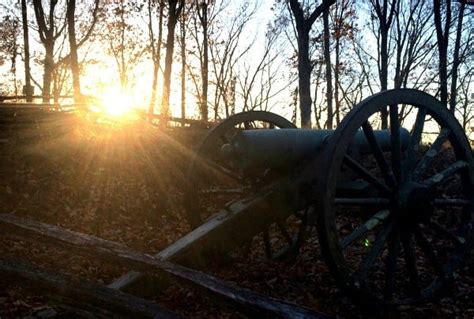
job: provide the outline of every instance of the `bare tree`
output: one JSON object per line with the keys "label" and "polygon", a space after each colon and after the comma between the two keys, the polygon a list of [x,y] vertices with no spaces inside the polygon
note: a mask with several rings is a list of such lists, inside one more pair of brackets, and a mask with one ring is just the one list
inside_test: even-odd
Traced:
{"label": "bare tree", "polygon": [[449,34],[450,30],[451,20],[451,1],[445,1],[445,10],[444,29],[443,26],[442,15],[441,0],[433,0],[434,17],[437,39],[439,59],[438,66],[439,70],[440,90],[440,99],[443,104],[447,105],[448,101],[448,73],[447,66]]}
{"label": "bare tree", "polygon": [[[348,41],[353,41],[353,32],[355,29],[354,25],[355,11],[353,8],[354,4],[351,0],[343,0],[341,1],[337,1],[333,7],[333,13],[332,17],[333,23],[332,32],[332,36],[334,40],[334,101],[335,106],[334,110],[336,122],[338,126],[341,120],[342,106],[342,100],[345,98],[340,96],[339,92],[343,90],[342,85],[344,73],[348,73],[343,66],[347,63],[342,60],[343,51],[348,50],[346,46]],[[350,86],[356,83],[352,80],[347,83]]]}
{"label": "bare tree", "polygon": [[[226,117],[232,114],[235,110],[237,75],[237,65],[250,49],[251,44],[243,44],[242,38],[244,37],[243,32],[255,14],[257,6],[250,6],[247,2],[240,6],[232,13],[225,14],[224,11],[227,7],[228,3],[222,3],[220,7],[214,7],[213,14],[208,16],[210,24],[209,25],[212,30],[213,37],[210,41],[209,52],[212,62],[211,64],[212,84],[214,84],[214,97],[211,103],[208,98],[208,104],[212,107],[215,120],[219,118],[219,107],[223,104]],[[197,92],[201,92],[199,86],[195,84]],[[191,73],[194,82],[196,83],[196,76]],[[218,21],[213,19],[220,16]]]}
{"label": "bare tree", "polygon": [[78,60],[77,47],[75,25],[75,20],[76,0],[68,0],[67,3],[67,13],[66,11],[68,30],[68,35],[70,51],[70,63],[72,75],[73,83],[74,100],[76,104],[82,103],[81,89],[80,82],[80,73]]}
{"label": "bare tree", "polygon": [[[55,68],[59,67],[67,61],[71,61],[72,55],[76,54],[76,62],[77,60],[77,49],[85,43],[91,35],[97,19],[99,0],[95,0],[91,24],[86,30],[83,36],[79,41],[75,41],[75,27],[71,25],[74,29],[69,29],[69,31],[74,33],[70,40],[74,41],[72,50],[66,55],[61,55],[62,50],[58,50],[59,61],[55,62],[55,52],[57,40],[61,37],[66,26],[69,28],[67,20],[67,13],[72,14],[70,23],[74,24],[74,19],[75,6],[73,11],[72,2],[67,2],[69,6],[66,11],[66,15],[56,14],[61,10],[56,10],[58,7],[58,0],[50,0],[48,6],[49,11],[46,16],[43,5],[41,0],[33,0],[33,4],[40,40],[45,49],[44,67],[43,84],[42,89],[43,101],[49,102],[51,94],[51,88]],[[56,92],[60,87],[54,83]],[[58,43],[63,48],[64,41]],[[78,82],[78,78],[76,78],[76,86]],[[78,77],[80,72],[76,72]],[[77,65],[77,71],[80,69]]]}
{"label": "bare tree", "polygon": [[[396,11],[397,0],[370,0],[370,3],[377,19],[377,26],[376,30],[373,30],[377,38],[378,54],[378,62],[380,85],[381,92],[388,89],[388,71],[389,49],[389,33]],[[381,111],[381,123],[382,129],[386,129],[388,126],[388,110]]]}
{"label": "bare tree", "polygon": [[33,0],[34,9],[37,23],[40,40],[44,46],[45,50],[43,83],[42,88],[43,101],[49,103],[51,91],[51,85],[54,68],[54,55],[55,41],[61,36],[66,24],[62,23],[58,28],[55,23],[55,10],[59,0],[49,0],[49,14],[46,16],[44,12],[43,5],[41,0]]}
{"label": "bare tree", "polygon": [[[66,64],[70,66],[72,77],[74,98],[77,104],[84,102],[82,98],[80,83],[80,66],[78,50],[87,43],[90,38],[92,37],[95,26],[98,20],[99,12],[99,0],[94,0],[94,4],[87,4],[83,5],[83,11],[80,11],[81,2],[77,3],[76,0],[66,0],[66,20],[68,31],[69,49],[69,53],[65,55],[60,55],[54,65],[54,69],[61,68]],[[91,15],[90,21],[87,20],[86,13],[89,9],[91,12],[90,17]],[[81,15],[81,19],[77,18]]]}
{"label": "bare tree", "polygon": [[315,70],[313,78],[314,78],[314,98],[312,102],[314,111],[315,119],[315,125],[316,129],[321,129],[324,127],[324,123],[321,123],[323,118],[322,114],[326,109],[326,104],[318,98],[319,93],[321,85],[324,82],[323,71],[322,71],[324,63],[317,63],[318,67]]}
{"label": "bare tree", "polygon": [[311,127],[311,107],[312,103],[311,96],[311,72],[313,67],[309,55],[309,34],[315,20],[329,7],[336,1],[334,0],[325,0],[308,15],[297,0],[289,0],[290,8],[295,20],[296,25],[298,48],[298,72],[300,108],[301,116],[301,127]]}
{"label": "bare tree", "polygon": [[[188,66],[190,76],[194,86],[201,119],[208,120],[209,116],[209,108],[212,102],[209,102],[209,86],[213,84],[209,80],[211,70],[209,64],[215,64],[211,50],[216,50],[211,47],[210,42],[215,46],[219,46],[218,39],[220,34],[226,31],[225,26],[216,27],[220,23],[219,19],[225,16],[224,11],[231,2],[225,1],[218,2],[206,0],[202,1],[196,0],[192,2],[193,7],[190,18],[190,36],[192,39],[189,50],[190,59],[196,59],[197,63],[190,63]],[[199,65],[197,72],[195,67],[191,64]],[[211,62],[208,56],[211,55]],[[245,9],[242,13],[245,15]],[[212,33],[213,39],[210,39]]]}
{"label": "bare tree", "polygon": [[17,80],[16,65],[16,61],[19,49],[18,38],[20,34],[20,30],[18,29],[19,23],[16,17],[9,15],[5,15],[0,23],[0,30],[1,34],[0,43],[0,65],[3,63],[4,56],[11,61],[10,71],[12,75],[13,79],[13,84],[14,94],[18,96]]}
{"label": "bare tree", "polygon": [[197,15],[199,19],[202,30],[202,55],[200,60],[201,66],[201,77],[202,87],[200,105],[200,109],[201,117],[203,121],[208,121],[208,88],[209,80],[208,82],[209,64],[209,46],[208,31],[209,27],[208,10],[210,1],[206,0],[201,1],[195,0],[195,4]]}
{"label": "bare tree", "polygon": [[359,89],[361,90],[360,94],[363,95],[364,91],[368,91],[369,94],[373,94],[377,91],[374,87],[377,81],[371,71],[371,66],[374,62],[374,60],[376,64],[377,59],[364,48],[364,44],[363,39],[360,35],[355,37],[353,44],[354,59],[360,69],[360,78],[364,80],[365,84],[360,86]]}
{"label": "bare tree", "polygon": [[101,30],[101,39],[107,47],[107,52],[111,55],[116,66],[121,90],[125,90],[131,86],[134,79],[133,74],[134,69],[142,59],[148,48],[146,44],[144,31],[137,23],[139,17],[141,16],[145,6],[131,1],[120,0],[104,7],[106,18],[101,22],[105,24]]}
{"label": "bare tree", "polygon": [[458,10],[457,25],[455,37],[455,41],[452,64],[451,81],[449,108],[452,113],[454,113],[456,108],[457,88],[458,75],[459,67],[463,59],[460,56],[461,41],[463,26],[463,20],[465,12],[466,0],[461,0],[460,5]]}
{"label": "bare tree", "polygon": [[[180,34],[179,38],[180,42],[181,60],[181,110],[182,126],[186,125],[184,121],[186,118],[186,63],[187,59],[186,58],[186,29],[187,15],[184,11],[180,19]],[[206,120],[207,122],[207,117]]]}
{"label": "bare tree", "polygon": [[[466,5],[466,0],[460,0],[459,3],[457,18],[453,20],[453,9],[451,1],[447,1],[433,0],[434,22],[436,30],[437,39],[438,55],[439,89],[440,95],[440,99],[443,104],[448,105],[448,97],[449,99],[449,110],[455,114],[457,94],[457,85],[459,69],[464,60],[468,54],[470,45],[472,47],[472,32],[465,37],[462,32]],[[451,34],[451,29],[454,25],[454,20],[457,20],[457,26],[454,35],[454,46],[452,54],[449,51],[449,41]],[[450,90],[448,92],[448,83],[451,76]],[[462,44],[463,38],[465,38],[464,44]],[[452,68],[448,71],[449,66]]]}
{"label": "bare tree", "polygon": [[150,48],[153,65],[153,74],[150,100],[149,105],[148,113],[153,115],[156,101],[156,95],[158,80],[158,73],[160,69],[161,65],[161,52],[163,32],[163,27],[164,11],[165,5],[164,0],[159,0],[157,4],[158,6],[158,23],[157,30],[158,34],[155,40],[155,34],[153,26],[154,16],[154,9],[156,1],[152,0],[148,0],[148,27],[150,43]]}
{"label": "bare tree", "polygon": [[258,57],[256,52],[248,52],[247,54],[252,56],[252,64],[242,58],[242,62],[235,78],[238,84],[237,93],[239,100],[243,106],[244,111],[257,109],[264,110],[269,110],[269,101],[287,88],[284,86],[278,86],[278,69],[275,65],[282,49],[276,47],[279,36],[278,29],[270,25],[265,36],[265,46],[257,51],[262,56]]}
{"label": "bare tree", "polygon": [[24,93],[26,96],[26,102],[32,102],[33,88],[31,85],[31,77],[30,60],[29,37],[28,23],[27,14],[27,7],[26,0],[21,0],[22,20],[22,25],[24,44],[24,64],[25,78]]}
{"label": "bare tree", "polygon": [[184,6],[184,0],[168,0],[168,11],[167,32],[166,49],[165,64],[163,84],[162,101],[162,106],[161,114],[165,116],[169,115],[169,107],[171,83],[172,64],[174,49],[175,28],[182,10]]}
{"label": "bare tree", "polygon": [[397,4],[397,13],[395,17],[394,30],[394,35],[396,62],[394,80],[394,88],[406,87],[412,71],[421,66],[426,67],[423,62],[425,61],[434,47],[432,39],[434,31],[433,25],[431,23],[433,11],[428,5],[427,0],[400,0]]}
{"label": "bare tree", "polygon": [[469,134],[468,132],[474,129],[474,124],[473,126],[474,118],[474,100],[472,97],[472,92],[474,81],[474,68],[470,68],[460,79],[459,88],[458,86],[457,90],[459,94],[459,99],[458,103],[460,104],[457,109],[461,124],[465,132]]}
{"label": "bare tree", "polygon": [[329,18],[329,8],[326,8],[323,13],[323,27],[324,57],[326,69],[325,71],[326,85],[326,105],[327,117],[326,128],[331,129],[333,128],[333,97],[332,74],[331,64],[330,45],[330,41]]}

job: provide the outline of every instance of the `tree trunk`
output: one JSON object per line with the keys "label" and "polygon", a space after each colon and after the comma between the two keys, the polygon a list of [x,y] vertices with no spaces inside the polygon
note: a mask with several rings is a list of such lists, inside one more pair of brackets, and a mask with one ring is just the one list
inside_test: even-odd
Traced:
{"label": "tree trunk", "polygon": [[55,65],[54,64],[54,46],[56,38],[59,37],[59,33],[55,33],[54,16],[54,11],[58,1],[56,0],[51,0],[49,6],[49,15],[47,21],[46,21],[42,3],[41,0],[33,0],[35,15],[37,23],[40,40],[44,46],[45,50],[43,83],[42,94],[44,103],[49,103],[51,95],[51,84]]}
{"label": "tree trunk", "polygon": [[32,102],[33,89],[31,85],[30,61],[29,42],[28,22],[27,17],[27,9],[26,0],[21,0],[22,16],[22,26],[23,30],[24,46],[25,80],[24,94],[26,95],[26,102]]}
{"label": "tree trunk", "polygon": [[339,89],[339,80],[340,66],[339,68],[340,60],[340,37],[338,36],[336,37],[335,48],[335,62],[334,75],[335,79],[334,84],[335,82],[334,91],[335,111],[336,121],[336,125],[340,125],[340,112],[341,112],[340,108]]}
{"label": "tree trunk", "polygon": [[[390,4],[388,0],[372,0],[371,2],[373,9],[375,12],[378,20],[379,26],[380,39],[378,43],[378,57],[379,75],[381,91],[387,90],[388,86],[388,60],[389,54],[388,49],[389,33],[393,18],[396,13],[396,5],[398,0],[392,0]],[[386,107],[381,113],[381,123],[382,129],[386,129],[388,126],[388,111]]]}
{"label": "tree trunk", "polygon": [[433,0],[434,16],[435,25],[437,37],[438,44],[439,62],[438,68],[439,68],[440,92],[440,99],[443,104],[447,106],[448,98],[448,83],[447,60],[447,56],[449,36],[449,28],[451,21],[451,1],[446,1],[446,16],[444,32],[442,28],[441,7],[440,0]]}
{"label": "tree trunk", "polygon": [[120,38],[121,42],[120,59],[120,82],[121,90],[125,90],[128,84],[128,74],[127,65],[125,61],[125,50],[126,52],[125,45],[126,47],[125,40],[125,31],[126,27],[125,14],[125,10],[124,5],[125,0],[121,0],[121,4],[120,17],[122,25],[121,29]]}
{"label": "tree trunk", "polygon": [[163,24],[164,10],[164,4],[161,0],[159,3],[160,7],[159,11],[158,28],[158,37],[156,45],[154,39],[152,26],[151,7],[151,0],[149,0],[149,25],[150,31],[152,52],[153,68],[153,72],[152,87],[149,108],[148,112],[150,115],[154,114],[154,108],[156,100],[156,95],[158,79],[158,73],[160,68],[161,52]]}
{"label": "tree trunk", "polygon": [[299,36],[298,47],[299,54],[298,65],[298,70],[299,76],[298,83],[300,103],[301,127],[306,128],[311,128],[311,107],[312,103],[311,94],[311,75],[312,67],[311,62],[309,58],[309,34],[303,31],[303,32],[298,31]]}
{"label": "tree trunk", "polygon": [[[380,77],[381,91],[386,91],[388,86],[388,34],[389,28],[383,25],[381,27],[381,43],[380,58],[381,62],[380,69]],[[381,113],[381,123],[382,129],[388,129],[388,111],[386,107]]]}
{"label": "tree trunk", "polygon": [[156,89],[158,81],[158,76],[159,66],[155,63],[154,62],[153,69],[152,87],[149,105],[148,113],[149,115],[153,115],[154,113],[154,109],[156,98]]}
{"label": "tree trunk", "polygon": [[73,85],[74,100],[75,104],[79,104],[83,103],[82,98],[80,84],[80,73],[78,60],[77,47],[76,37],[75,30],[75,17],[74,19],[75,12],[76,0],[68,0],[67,7],[67,16],[68,34],[70,49],[70,63],[72,75]]}
{"label": "tree trunk", "polygon": [[450,111],[454,114],[456,106],[457,92],[457,87],[458,71],[460,62],[459,55],[461,38],[463,19],[466,0],[461,0],[459,10],[458,17],[458,21],[456,33],[455,44],[453,56],[452,71],[452,75],[450,93],[451,93],[449,107]]}
{"label": "tree trunk", "polygon": [[327,114],[327,129],[333,129],[333,115],[332,94],[333,96],[332,87],[332,72],[331,67],[330,46],[330,42],[329,19],[329,9],[326,9],[323,14],[324,36],[324,55],[326,70],[326,92]]}
{"label": "tree trunk", "polygon": [[186,21],[184,13],[181,19],[180,27],[181,35],[180,41],[181,39],[181,117],[183,121],[181,122],[181,126],[185,127],[186,111]]}
{"label": "tree trunk", "polygon": [[311,128],[311,108],[312,104],[311,93],[311,75],[312,67],[309,55],[309,34],[312,26],[317,17],[318,17],[336,1],[334,0],[325,0],[312,12],[310,16],[306,18],[302,8],[297,0],[290,0],[290,7],[295,19],[296,24],[298,48],[298,83],[300,103],[301,121],[301,126],[305,128]]}
{"label": "tree trunk", "polygon": [[[209,61],[208,56],[208,45],[209,47],[208,38],[208,5],[206,1],[203,1],[199,6],[198,10],[199,14],[199,18],[202,26],[203,38],[203,42],[202,46],[203,50],[203,57],[201,63],[202,92],[201,107],[201,117],[203,121],[208,121],[208,65]],[[215,118],[217,118],[217,114],[215,113]],[[216,108],[216,113],[218,112]]]}
{"label": "tree trunk", "polygon": [[54,40],[48,40],[45,44],[45,50],[44,69],[43,82],[42,95],[44,103],[49,103],[51,96],[51,85],[53,76],[54,66],[54,60],[53,56],[54,48]]}
{"label": "tree trunk", "polygon": [[168,116],[170,111],[169,109],[170,95],[171,76],[172,70],[172,64],[174,48],[174,44],[175,30],[176,24],[184,3],[180,1],[179,6],[178,6],[178,0],[168,0],[169,8],[168,13],[167,33],[166,48],[165,65],[163,85],[162,104],[162,109],[161,114],[164,116]]}

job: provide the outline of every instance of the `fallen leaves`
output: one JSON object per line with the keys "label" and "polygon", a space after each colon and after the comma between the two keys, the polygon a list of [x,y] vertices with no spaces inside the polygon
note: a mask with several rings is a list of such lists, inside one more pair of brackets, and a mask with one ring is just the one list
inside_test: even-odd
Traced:
{"label": "fallen leaves", "polygon": [[[9,137],[9,143],[0,143],[0,191],[0,213],[13,213],[125,244],[131,248],[151,254],[157,252],[178,239],[190,229],[183,218],[181,197],[184,175],[192,150],[202,136],[202,132],[185,129],[166,130],[145,126],[137,130],[133,127],[119,129],[75,121],[65,123],[70,127],[46,138],[41,133],[32,139]],[[209,266],[208,272],[252,290],[344,317],[364,317],[362,313],[343,296],[336,286],[320,254],[317,237],[313,231],[293,264],[265,260],[262,246],[253,246],[247,259],[237,251],[232,252],[227,266]],[[61,250],[24,242],[0,235],[0,250],[2,255],[20,257],[55,271],[69,273],[91,281],[105,284],[109,283],[127,269],[71,255]],[[204,318],[241,317],[234,312],[218,306],[198,293],[178,286],[173,286],[154,298],[157,302],[187,316]],[[392,317],[427,316],[473,317],[473,279],[469,277],[464,281],[459,283],[455,297],[442,299],[439,303],[401,308]],[[32,315],[42,312],[52,314],[51,307],[43,308],[48,302],[40,297],[30,296],[24,289],[14,287],[0,293],[0,317],[5,318]]]}

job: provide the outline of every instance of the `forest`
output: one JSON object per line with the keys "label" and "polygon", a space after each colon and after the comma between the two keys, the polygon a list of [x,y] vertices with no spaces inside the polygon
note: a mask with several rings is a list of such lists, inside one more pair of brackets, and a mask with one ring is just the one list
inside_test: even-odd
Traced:
{"label": "forest", "polygon": [[463,0],[1,0],[0,5],[0,318],[349,318],[474,317],[474,257],[474,1]]}
{"label": "forest", "polygon": [[76,104],[88,97],[105,99],[118,93],[140,108],[152,113],[215,121],[240,111],[272,109],[304,127],[335,128],[348,111],[365,97],[390,88],[414,88],[430,93],[449,106],[468,133],[472,130],[473,108],[472,94],[473,24],[471,1],[323,1],[328,10],[312,1],[160,1],[52,1],[7,1],[3,2],[0,9],[2,13],[0,53],[2,68],[2,95],[18,96],[27,93],[41,95],[45,101],[73,95]]}

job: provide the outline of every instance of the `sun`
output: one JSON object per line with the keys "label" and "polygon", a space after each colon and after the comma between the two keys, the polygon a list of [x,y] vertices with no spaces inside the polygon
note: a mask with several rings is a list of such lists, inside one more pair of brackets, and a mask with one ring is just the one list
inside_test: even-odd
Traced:
{"label": "sun", "polygon": [[114,117],[123,117],[129,115],[133,110],[133,102],[131,96],[125,92],[118,90],[110,90],[105,93],[101,98],[102,102],[101,103],[103,107],[104,112],[108,115]]}

